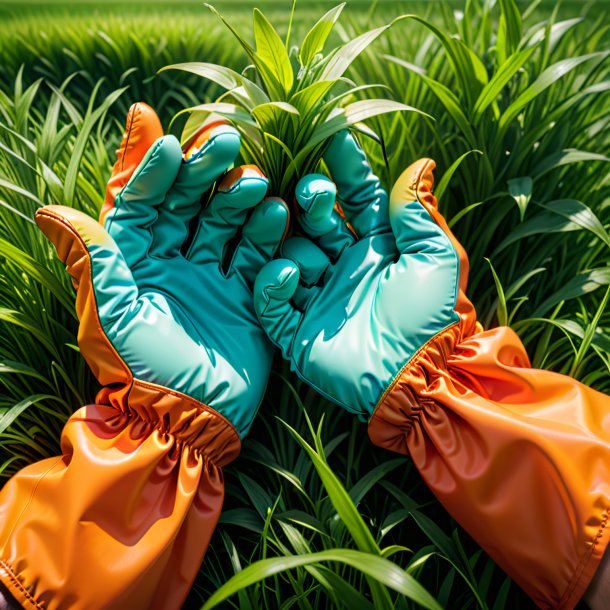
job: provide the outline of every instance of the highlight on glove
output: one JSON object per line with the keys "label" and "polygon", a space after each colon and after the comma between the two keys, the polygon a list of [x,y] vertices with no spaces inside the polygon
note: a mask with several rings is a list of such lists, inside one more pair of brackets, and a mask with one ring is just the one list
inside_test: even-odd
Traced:
{"label": "highlight on glove", "polygon": [[[38,210],[36,222],[54,244],[75,285],[80,350],[103,387],[93,405],[84,406],[68,420],[61,437],[62,455],[25,467],[6,484],[0,494],[0,580],[23,608],[128,609],[126,608],[180,608],[199,569],[222,507],[224,488],[221,467],[234,459],[258,409],[269,376],[273,347],[259,326],[252,305],[252,284],[259,269],[272,258],[284,234],[289,215],[283,202],[266,196],[268,181],[255,166],[243,166],[225,173],[239,154],[240,138],[235,129],[221,122],[205,125],[183,153],[176,137],[164,135],[158,118],[151,108],[142,103],[132,106],[101,214],[102,225],[81,212],[60,205]],[[207,208],[200,202],[217,183]],[[242,225],[241,238],[235,248],[229,248]]]}
{"label": "highlight on glove", "polygon": [[295,198],[303,210],[298,220],[305,235],[288,238],[282,247],[281,257],[265,265],[255,281],[254,302],[261,325],[290,362],[293,370],[316,390],[367,422],[369,435],[375,444],[410,456],[431,490],[459,523],[541,608],[572,609],[588,587],[608,543],[607,508],[610,504],[610,430],[607,423],[610,398],[566,376],[532,368],[520,338],[507,326],[484,331],[467,296],[468,258],[439,211],[432,189],[434,161],[422,158],[403,172],[388,197],[354,137],[346,131],[335,136],[325,156],[332,181],[322,175],[307,175],[297,184]]}

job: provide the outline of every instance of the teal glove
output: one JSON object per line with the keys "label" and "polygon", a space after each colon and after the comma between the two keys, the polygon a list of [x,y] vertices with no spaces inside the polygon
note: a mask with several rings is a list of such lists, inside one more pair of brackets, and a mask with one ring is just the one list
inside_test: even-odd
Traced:
{"label": "teal glove", "polygon": [[180,609],[200,566],[221,511],[224,495],[222,466],[234,460],[259,406],[269,374],[274,349],[259,325],[252,306],[252,286],[257,271],[272,258],[284,234],[289,213],[281,201],[264,198],[269,183],[256,167],[239,167],[222,176],[238,155],[240,140],[234,129],[222,123],[208,124],[183,154],[176,137],[164,135],[154,110],[142,103],[132,106],[102,211],[103,227],[94,219],[70,207],[49,206],[37,211],[36,222],[54,244],[76,287],[80,350],[103,387],[94,402],[78,409],[67,421],[61,436],[61,455],[27,466],[0,491],[0,581],[21,606],[86,609],[133,608]]}
{"label": "teal glove", "polygon": [[[300,377],[332,400],[368,421],[368,436],[378,446],[409,456],[425,482],[449,513],[525,591],[540,608],[573,608],[588,588],[596,568],[608,553],[607,519],[610,443],[607,421],[610,398],[558,373],[532,369],[526,350],[513,329],[502,327],[483,331],[466,293],[468,270],[468,257],[439,211],[432,191],[434,162],[427,158],[416,162],[401,174],[388,198],[353,137],[344,132],[334,139],[325,158],[336,186],[323,176],[307,176],[298,183],[295,196],[302,209],[301,226],[311,240],[298,236],[284,242],[281,259],[266,264],[255,282],[254,303],[262,325]],[[592,599],[609,570],[603,562],[588,598]],[[337,188],[342,209],[359,238],[352,233],[334,207]]]}
{"label": "teal glove", "polygon": [[[344,132],[335,136],[325,157],[334,183],[323,175],[310,175],[301,179],[296,188],[296,199],[303,211],[299,218],[302,229],[311,239],[291,237],[282,246],[282,257],[266,265],[257,278],[254,293],[255,308],[262,326],[298,375],[320,393],[363,418],[368,418],[382,395],[400,369],[427,340],[459,318],[454,310],[459,272],[459,258],[449,238],[414,195],[408,196],[401,185],[394,188],[390,211],[387,194],[372,171],[361,148],[351,134]],[[340,204],[358,239],[335,208],[338,187]],[[421,171],[429,171],[431,162],[417,165]]]}
{"label": "teal glove", "polygon": [[[264,199],[269,182],[255,166],[238,167],[222,177],[239,153],[240,141],[237,130],[223,123],[211,125],[184,155],[175,136],[151,137],[163,133],[153,110],[140,103],[135,112],[141,123],[130,126],[112,176],[102,216],[105,231],[92,219],[72,209],[52,206],[39,211],[42,227],[56,244],[63,233],[52,228],[73,225],[89,249],[97,313],[104,333],[133,377],[186,395],[215,409],[230,421],[242,437],[248,431],[266,388],[274,348],[258,324],[252,305],[252,286],[258,270],[273,257],[287,227],[287,208],[279,199]],[[81,349],[103,386],[117,383],[116,362],[98,358],[97,335],[89,342],[81,340]],[[203,198],[222,176],[206,208]],[[243,231],[235,247],[235,239],[243,224]]]}

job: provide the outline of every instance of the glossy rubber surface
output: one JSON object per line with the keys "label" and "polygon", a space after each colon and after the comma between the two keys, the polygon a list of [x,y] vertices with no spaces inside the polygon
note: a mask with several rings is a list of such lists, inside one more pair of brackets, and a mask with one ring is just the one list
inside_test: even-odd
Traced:
{"label": "glossy rubber surface", "polygon": [[[171,136],[162,137],[154,143],[128,182],[116,196],[114,208],[106,215],[104,226],[116,244],[90,245],[93,279],[102,325],[107,336],[136,378],[150,381],[188,395],[220,412],[244,435],[249,428],[267,383],[273,348],[258,325],[252,306],[251,281],[260,267],[272,257],[284,233],[287,221],[287,207],[271,198],[263,203],[269,181],[254,167],[237,168],[224,177],[207,207],[202,209],[201,198],[234,160],[239,150],[239,136],[231,127],[223,125],[213,130],[203,146],[184,161],[177,140]],[[254,206],[258,206],[246,225],[244,237],[238,245],[233,260],[226,261],[227,249]],[[118,306],[108,293],[108,284],[115,288],[119,285],[124,307]],[[197,226],[189,236],[191,222]]]}
{"label": "glossy rubber surface", "polygon": [[[455,308],[460,261],[451,241],[413,194],[396,197],[388,212],[388,196],[370,169],[362,150],[351,135],[344,133],[336,137],[327,153],[326,160],[335,183],[320,175],[305,176],[297,185],[296,198],[303,211],[299,218],[303,231],[313,239],[290,237],[282,247],[281,258],[270,263],[258,276],[255,292],[255,306],[262,324],[299,376],[323,394],[364,419],[369,417],[383,393],[402,366],[435,334],[459,319]],[[357,240],[335,208],[337,192],[350,223],[358,234]],[[425,160],[409,171],[422,174],[432,162]]]}

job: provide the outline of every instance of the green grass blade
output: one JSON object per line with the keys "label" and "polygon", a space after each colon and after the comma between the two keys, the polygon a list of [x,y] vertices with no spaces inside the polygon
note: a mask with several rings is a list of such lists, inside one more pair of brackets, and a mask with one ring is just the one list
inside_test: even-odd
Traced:
{"label": "green grass blade", "polygon": [[314,57],[323,50],[325,43],[342,11],[346,4],[344,2],[331,9],[321,17],[309,31],[305,37],[299,51],[299,58],[302,65],[306,65],[310,64]]}
{"label": "green grass blade", "polygon": [[503,113],[498,124],[499,132],[502,136],[509,126],[524,108],[549,87],[580,65],[593,59],[601,59],[607,57],[610,52],[599,52],[577,57],[566,58],[554,64],[542,72],[534,82],[513,101]]}
{"label": "green grass blade", "polygon": [[259,61],[266,65],[274,76],[282,85],[286,94],[289,94],[294,82],[294,76],[292,67],[287,50],[281,38],[275,29],[261,11],[257,7],[254,10],[254,32],[256,44],[256,55]]}
{"label": "green grass blade", "polygon": [[278,557],[257,561],[240,571],[214,593],[202,607],[201,610],[210,610],[244,588],[257,583],[270,576],[302,566],[313,565],[323,562],[340,562],[358,570],[418,604],[422,607],[431,610],[442,610],[440,606],[436,601],[412,576],[390,561],[379,556],[359,551],[344,549],[333,549],[315,553],[292,556]]}

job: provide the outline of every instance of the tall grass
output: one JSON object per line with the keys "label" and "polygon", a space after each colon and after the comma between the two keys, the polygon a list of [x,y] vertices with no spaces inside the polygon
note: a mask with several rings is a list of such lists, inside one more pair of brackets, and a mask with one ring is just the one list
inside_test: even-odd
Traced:
{"label": "tall grass", "polygon": [[[607,303],[610,280],[610,169],[609,32],[595,5],[577,15],[530,7],[522,17],[511,1],[469,0],[458,10],[381,3],[356,10],[350,4],[330,43],[336,46],[405,12],[417,15],[396,24],[353,64],[346,76],[358,83],[383,83],[388,97],[431,114],[434,120],[410,113],[380,116],[370,124],[384,139],[388,165],[377,143],[362,140],[387,185],[414,159],[427,154],[439,162],[441,207],[469,253],[472,267],[470,293],[485,324],[511,324],[525,341],[535,365],[568,373],[603,391],[610,391],[610,310]],[[181,108],[216,100],[223,90],[200,79],[155,72],[167,64],[194,61],[218,63],[240,71],[247,65],[225,30],[202,7],[168,11],[138,4],[121,18],[98,7],[46,16],[29,9],[0,21],[0,257],[0,476],[7,477],[28,462],[57,453],[60,429],[72,409],[94,399],[97,387],[78,352],[72,287],[48,244],[30,220],[40,204],[64,203],[96,215],[128,105],[140,98],[159,108],[165,124]],[[278,358],[264,404],[238,461],[226,469],[227,490],[225,510],[186,608],[218,603],[229,608],[331,608],[414,607],[426,597],[418,584],[446,608],[527,608],[531,605],[434,500],[409,463],[369,444],[364,425],[325,401],[292,376]],[[322,11],[298,5],[293,35],[298,39]],[[265,12],[285,37],[290,11],[277,6]],[[248,13],[233,11],[230,20],[247,33]],[[400,585],[383,578],[399,567]]]}
{"label": "tall grass", "polygon": [[[602,15],[560,19],[555,9],[546,21],[531,6],[524,21],[512,2],[504,2],[500,26],[488,3],[467,2],[463,13],[444,11],[438,27],[415,16],[409,28],[416,52],[409,56],[391,35],[380,41],[386,52],[357,65],[359,79],[380,77],[403,99],[435,116],[435,122],[418,120],[402,113],[385,126],[386,149],[394,153],[384,174],[389,181],[412,159],[423,155],[435,158],[445,178],[437,187],[453,229],[466,248],[471,260],[470,291],[484,324],[510,324],[523,336],[535,366],[566,372],[603,391],[609,391],[610,313],[606,303],[610,276],[610,240],[607,229],[610,219],[610,130],[610,62],[609,27]],[[378,150],[371,146],[369,152],[380,160]]]}

